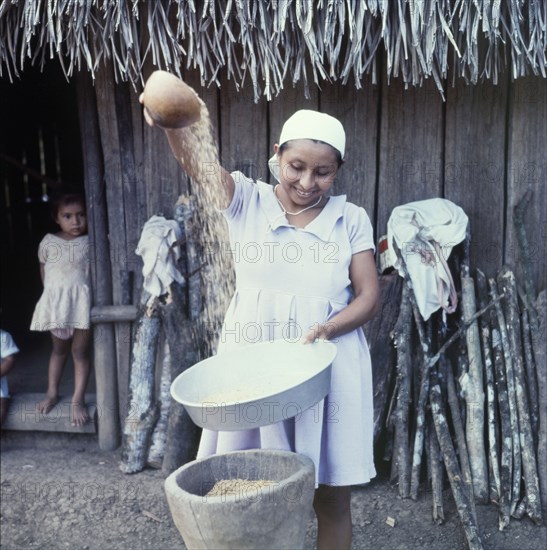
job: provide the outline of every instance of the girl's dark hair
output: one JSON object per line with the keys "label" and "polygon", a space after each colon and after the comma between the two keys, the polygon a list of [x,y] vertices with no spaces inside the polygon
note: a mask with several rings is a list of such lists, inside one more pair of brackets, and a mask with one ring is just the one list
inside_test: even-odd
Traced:
{"label": "girl's dark hair", "polygon": [[[331,145],[323,141],[309,138],[307,138],[316,143],[327,145],[332,148],[336,155],[338,169],[343,164],[343,160],[340,151]],[[278,154],[281,155],[285,149],[290,146],[292,139],[280,145],[278,149]]]}
{"label": "girl's dark hair", "polygon": [[72,204],[81,204],[85,211],[86,205],[85,197],[84,193],[76,188],[70,187],[62,187],[53,193],[50,200],[50,209],[53,220],[55,220],[60,208]]}

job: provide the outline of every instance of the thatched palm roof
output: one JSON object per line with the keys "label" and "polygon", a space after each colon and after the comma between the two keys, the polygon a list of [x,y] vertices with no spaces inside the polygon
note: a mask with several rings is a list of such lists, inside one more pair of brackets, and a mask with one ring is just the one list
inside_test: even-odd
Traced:
{"label": "thatched palm roof", "polygon": [[485,78],[497,81],[500,70],[509,69],[512,78],[530,74],[546,76],[547,0],[150,0],[0,0],[0,76],[16,77],[28,62],[43,64],[48,58],[57,57],[68,76],[82,67],[93,73],[105,57],[113,59],[117,78],[142,84],[142,65],[149,58],[155,66],[177,72],[184,67],[199,67],[204,83],[218,82],[222,70],[240,86],[251,79],[256,97],[276,95],[288,83],[331,80],[340,80],[345,84],[352,78],[359,88],[365,74],[371,72],[374,82],[377,78],[379,53],[385,52],[384,70],[389,78],[400,76],[408,85],[420,85],[424,78],[434,78],[440,88],[451,66],[453,77],[462,77],[474,84]]}

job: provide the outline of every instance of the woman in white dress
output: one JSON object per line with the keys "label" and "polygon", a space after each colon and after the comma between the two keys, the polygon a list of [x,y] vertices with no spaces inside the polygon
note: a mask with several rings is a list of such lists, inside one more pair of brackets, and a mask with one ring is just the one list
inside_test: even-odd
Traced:
{"label": "woman in white dress", "polygon": [[[376,313],[379,293],[372,228],[365,210],[346,201],[345,196],[329,196],[330,191],[344,158],[345,134],[340,121],[326,114],[302,109],[287,120],[269,163],[270,170],[278,182],[275,186],[251,180],[239,172],[230,174],[222,168],[223,214],[228,222],[231,246],[241,251],[235,264],[236,290],[225,317],[218,352],[262,340],[284,339],[312,341],[317,338],[330,340],[337,345],[337,355],[332,368],[331,391],[320,406],[315,406],[292,419],[254,430],[227,432],[204,431],[197,456],[253,448],[283,449],[305,454],[315,462],[317,483],[314,507],[318,521],[318,548],[349,548],[351,543],[350,485],[366,483],[375,475],[373,460],[373,412],[370,355],[361,326]],[[184,169],[183,133],[176,129],[165,129],[173,153]],[[151,126],[154,122],[144,102],[146,119]]]}

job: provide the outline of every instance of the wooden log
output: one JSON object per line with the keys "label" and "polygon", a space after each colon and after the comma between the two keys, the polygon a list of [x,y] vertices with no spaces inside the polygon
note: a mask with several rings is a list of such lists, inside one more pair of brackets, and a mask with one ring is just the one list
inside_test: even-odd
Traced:
{"label": "wooden log", "polygon": [[477,524],[470,501],[467,496],[462,479],[446,418],[443,403],[440,386],[437,380],[433,376],[430,392],[430,401],[434,424],[448,477],[451,486],[454,499],[467,540],[468,544],[470,550],[479,550],[483,548]]}
{"label": "wooden log", "polygon": [[161,323],[158,309],[159,299],[151,296],[137,321],[133,348],[129,392],[129,408],[124,427],[120,468],[122,472],[129,474],[141,471],[145,466],[151,436],[159,414],[159,410],[155,396],[155,368],[160,328]]}
{"label": "wooden log", "polygon": [[422,355],[420,363],[420,385],[416,411],[416,425],[412,456],[411,482],[410,491],[410,495],[413,500],[417,500],[420,477],[420,472],[424,441],[425,416],[427,400],[429,392],[429,383],[431,363],[429,354],[431,347],[431,342],[427,337],[423,325],[423,321],[419,313],[412,287],[409,287],[414,319],[421,345]]}
{"label": "wooden log", "polygon": [[[390,472],[389,481],[393,484],[398,484],[399,480],[399,470],[397,440],[397,431],[395,413],[395,409],[397,404],[399,389],[397,378],[391,397],[389,410],[385,425],[386,430],[385,430],[383,447],[384,449],[383,456],[385,460],[390,461]],[[388,434],[391,440],[388,445],[387,438]],[[388,446],[391,451],[391,457],[388,453]]]}
{"label": "wooden log", "polygon": [[151,442],[148,453],[147,461],[147,465],[153,468],[161,469],[166,446],[167,430],[171,398],[170,394],[171,378],[171,360],[169,348],[164,331],[161,331],[160,336],[159,354],[158,363],[160,366],[160,377],[158,397],[159,403],[159,417],[155,425],[151,438]]}
{"label": "wooden log", "polygon": [[513,209],[513,221],[516,235],[520,250],[520,264],[523,274],[525,291],[528,303],[532,304],[529,314],[532,326],[537,329],[538,323],[537,313],[533,306],[536,296],[532,266],[530,265],[531,255],[529,240],[526,232],[525,223],[526,210],[533,196],[533,191],[528,188]]}
{"label": "wooden log", "polygon": [[464,425],[460,413],[460,408],[452,366],[444,356],[443,358],[446,364],[447,392],[447,400],[451,415],[452,423],[456,440],[459,458],[460,469],[462,473],[462,479],[465,489],[473,514],[475,514],[474,498],[472,476],[465,434]]}
{"label": "wooden log", "polygon": [[390,395],[393,395],[393,377],[395,369],[395,352],[390,340],[397,318],[401,301],[401,291],[403,279],[396,273],[379,276],[380,294],[380,311],[363,328],[369,346],[372,366],[374,418],[374,443],[378,443],[387,415]]}
{"label": "wooden log", "polygon": [[504,295],[498,296],[482,309],[478,311],[466,322],[459,326],[458,330],[455,332],[448,338],[434,355],[430,357],[430,367],[434,366],[440,359],[449,347],[457,341],[459,341],[462,336],[470,325],[495,306],[495,304],[500,302]]}
{"label": "wooden log", "polygon": [[470,258],[471,242],[470,227],[469,222],[466,227],[466,234],[464,240],[461,245],[460,273],[462,279],[470,277]]}
{"label": "wooden log", "polygon": [[518,415],[520,444],[523,475],[527,500],[527,513],[534,522],[539,524],[542,520],[540,491],[535,448],[532,434],[529,407],[526,384],[526,375],[522,357],[520,318],[518,310],[516,281],[513,272],[507,268],[502,268],[499,276],[506,296],[507,326],[513,359],[515,380],[515,389]]}
{"label": "wooden log", "polygon": [[534,361],[532,345],[531,330],[528,311],[525,305],[522,310],[521,319],[522,338],[524,357],[524,362],[526,370],[526,378],[530,407],[530,418],[535,447],[537,450],[538,441],[539,419],[539,410],[538,391],[536,371]]}
{"label": "wooden log", "polygon": [[91,310],[91,323],[107,323],[127,321],[134,321],[137,316],[137,306],[133,305],[96,305]]}
{"label": "wooden log", "polygon": [[421,463],[424,441],[425,415],[425,409],[429,391],[429,373],[431,366],[430,357],[431,343],[427,338],[423,324],[423,320],[419,311],[413,289],[411,280],[401,253],[396,243],[393,242],[394,250],[399,262],[401,271],[403,272],[404,279],[409,291],[408,295],[412,308],[415,325],[417,329],[422,354],[420,364],[420,378],[419,392],[416,404],[415,431],[412,455],[412,462],[410,486],[410,496],[413,500],[417,500],[419,487]]}
{"label": "wooden log", "polygon": [[444,521],[443,494],[443,470],[442,466],[443,462],[437,437],[431,415],[428,415],[427,430],[428,453],[431,475],[432,499],[432,513],[433,521],[440,526]]}
{"label": "wooden log", "polygon": [[528,505],[527,504],[527,499],[525,495],[518,504],[515,510],[512,515],[515,518],[521,520],[524,516],[526,513]]}
{"label": "wooden log", "polygon": [[[469,351],[467,343],[467,328],[461,335],[458,342],[457,367],[457,375],[455,380],[457,389],[458,400],[460,407],[460,411],[462,420],[465,426],[468,420],[467,405],[463,389],[461,386],[461,382],[469,371]],[[454,258],[456,264],[458,268],[455,272],[460,274],[460,289],[458,293],[460,307],[458,309],[461,323],[469,327],[464,316],[464,312],[462,304],[462,284],[461,280],[470,276],[470,226],[468,222],[466,229],[466,235],[464,240],[458,248]]]}
{"label": "wooden log", "polygon": [[458,352],[456,366],[457,364],[457,369],[455,381],[457,400],[460,410],[460,416],[464,425],[467,423],[467,415],[466,402],[460,382],[468,371],[469,365],[467,353],[465,331],[463,331],[458,339]]}
{"label": "wooden log", "polygon": [[[466,339],[469,363],[468,370],[459,380],[466,404],[466,436],[473,481],[474,498],[480,502],[488,502],[488,474],[484,441],[484,403],[485,399],[483,385],[483,368],[478,325],[475,321],[468,328],[466,332]],[[462,298],[461,302],[464,322],[476,313],[475,287],[473,279],[467,276],[462,276]]]}
{"label": "wooden log", "polygon": [[[100,141],[100,131],[97,118],[97,104],[93,82],[88,74],[78,72],[76,76],[80,126],[83,148],[85,185],[90,246],[90,267],[92,284],[93,306],[100,307],[112,303],[113,295],[112,274],[109,250],[109,234],[103,159]],[[110,451],[116,449],[120,442],[120,424],[116,351],[114,327],[105,323],[96,323],[93,327],[93,364],[95,376],[98,414],[98,437],[99,447],[103,450]]]}
{"label": "wooden log", "polygon": [[409,449],[409,413],[412,371],[412,364],[410,352],[412,333],[412,313],[408,286],[405,282],[403,285],[399,315],[392,335],[397,354],[397,403],[395,411],[395,452],[398,475],[399,495],[403,498],[408,498],[410,491],[410,471],[411,465]]}
{"label": "wooden log", "polygon": [[[442,345],[437,353],[428,359],[428,369],[432,367],[442,358],[444,353],[454,342],[458,340],[470,324],[490,310],[495,304],[499,302],[501,298],[497,295],[496,299],[476,313],[465,323]],[[417,494],[419,482],[419,467],[417,466],[411,470],[411,487],[409,493],[411,497],[415,493],[417,499]],[[456,394],[455,384],[452,380],[454,391],[453,389],[454,400],[453,398],[454,418],[460,418],[461,424],[461,416],[459,413],[459,400]],[[464,431],[462,426],[461,431],[461,443],[460,448],[466,448]],[[423,327],[421,329],[421,341],[425,340],[425,335]],[[471,483],[470,468],[466,479]],[[418,320],[420,320],[419,315],[416,317],[417,308],[414,308],[413,313]],[[416,448],[416,437],[414,440],[414,448]],[[421,327],[421,322],[416,326]],[[415,401],[419,401],[418,396]],[[465,455],[467,458],[467,450]]]}
{"label": "wooden log", "polygon": [[[493,502],[499,502],[500,488],[500,477],[498,452],[497,427],[497,404],[495,388],[494,371],[492,360],[491,345],[490,324],[489,320],[486,316],[482,316],[479,320],[483,355],[484,359],[485,378],[487,395],[486,401],[487,405],[488,449],[489,481],[489,499]],[[477,286],[479,305],[481,309],[487,305],[488,297],[487,281],[483,272],[477,269],[476,274]]]}
{"label": "wooden log", "polygon": [[[200,257],[200,247],[195,216],[196,206],[193,199],[181,195],[174,207],[174,217],[179,226],[182,248],[181,259],[178,266],[184,275],[185,281],[184,286],[174,282],[170,287],[167,295],[161,306],[161,313],[171,357],[170,374],[171,383],[182,372],[197,362],[200,356],[196,333],[200,333],[204,341],[203,327],[196,328],[196,321],[200,317],[203,307],[200,269],[203,261]],[[183,406],[171,398],[168,419],[166,447],[162,465],[163,472],[168,474],[183,464],[194,459],[197,448],[197,443],[200,431],[191,420]]]}
{"label": "wooden log", "polygon": [[547,517],[547,363],[545,342],[547,339],[547,294],[545,290],[541,290],[535,305],[538,312],[539,325],[537,333],[532,334],[532,344],[534,351],[535,364],[538,387],[539,403],[539,418],[538,451],[537,449],[541,494],[543,512]]}
{"label": "wooden log", "polygon": [[[497,398],[499,414],[501,439],[500,468],[499,518],[499,531],[503,530],[509,525],[511,512],[513,445],[511,417],[504,359],[504,352],[499,322],[504,321],[500,306],[498,306],[500,311],[491,311],[490,318],[492,351],[497,389]],[[489,279],[489,293],[492,298],[498,298],[497,286],[494,279]]]}
{"label": "wooden log", "polygon": [[[171,358],[171,380],[175,379],[180,373],[196,363],[200,358],[193,338],[192,321],[187,318],[183,288],[178,283],[172,283],[160,309],[160,313],[169,347]],[[171,402],[167,432],[167,442],[162,467],[163,473],[170,473],[179,467],[195,458],[200,432],[199,428],[195,425],[182,405],[172,399]]]}
{"label": "wooden log", "polygon": [[396,468],[393,464],[393,456],[395,444],[395,438],[394,427],[392,422],[388,422],[385,427],[384,442],[382,456],[382,460],[385,462],[392,462],[391,466],[390,477],[390,483],[394,483],[397,476],[396,472]]}
{"label": "wooden log", "polygon": [[[507,386],[507,390],[511,430],[510,431],[512,442],[512,460],[511,465],[512,485],[510,495],[511,499],[510,514],[513,513],[520,498],[521,470],[520,444],[518,434],[518,417],[514,376],[514,371],[511,347],[509,341],[505,317],[501,304],[496,303],[496,311],[505,369],[505,378]],[[489,283],[490,292],[493,298],[497,297],[497,286],[493,278]]]}
{"label": "wooden log", "polygon": [[182,248],[184,252],[181,263],[183,267],[186,281],[186,289],[188,308],[188,316],[194,321],[199,320],[203,307],[203,297],[200,272],[205,260],[203,257],[203,247],[200,242],[198,237],[199,233],[199,227],[197,226],[195,197],[189,196],[180,196],[175,207],[174,218],[181,229],[181,233],[184,244]]}

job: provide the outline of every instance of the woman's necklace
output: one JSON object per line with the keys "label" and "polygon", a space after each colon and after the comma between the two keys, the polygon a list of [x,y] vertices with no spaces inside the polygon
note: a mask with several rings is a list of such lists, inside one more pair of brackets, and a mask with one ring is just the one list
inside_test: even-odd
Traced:
{"label": "woman's necklace", "polygon": [[279,184],[274,187],[274,194],[280,206],[284,213],[289,215],[296,216],[304,212],[317,206],[318,206],[322,199],[322,196],[319,197],[317,201],[313,204],[297,212],[290,212],[286,210],[283,204],[279,198],[277,196],[277,191],[276,191]]}

